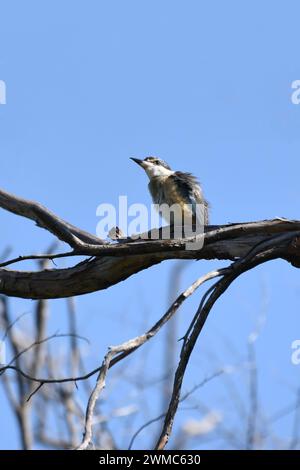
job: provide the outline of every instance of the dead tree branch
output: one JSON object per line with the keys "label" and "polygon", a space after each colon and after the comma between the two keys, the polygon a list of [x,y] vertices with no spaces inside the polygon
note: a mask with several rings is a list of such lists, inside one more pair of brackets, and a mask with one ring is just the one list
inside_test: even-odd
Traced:
{"label": "dead tree branch", "polygon": [[173,391],[160,436],[155,447],[156,449],[160,450],[164,449],[167,444],[172,431],[174,419],[176,414],[180,398],[181,389],[186,369],[192,352],[203,328],[210,312],[215,303],[228,288],[235,279],[243,273],[267,261],[281,256],[280,248],[270,242],[263,243],[249,252],[247,256],[233,263],[224,275],[215,285],[210,295],[204,303],[201,301],[200,306],[188,330],[188,334],[184,337],[183,344],[180,355],[180,360],[175,374],[173,386]]}
{"label": "dead tree branch", "polygon": [[[133,238],[121,239],[116,242],[108,243],[66,222],[38,203],[25,200],[0,190],[0,206],[6,210],[35,221],[37,225],[45,229],[70,246],[73,250],[63,253],[52,253],[20,256],[0,264],[0,293],[10,296],[37,299],[41,302],[37,305],[36,320],[37,324],[35,342],[37,349],[38,365],[25,372],[18,361],[22,353],[9,328],[10,322],[7,309],[4,317],[14,354],[15,365],[9,364],[0,368],[0,376],[11,369],[17,371],[17,384],[22,402],[21,407],[15,410],[21,425],[28,422],[27,417],[21,415],[28,412],[29,408],[27,397],[31,397],[46,384],[83,381],[98,373],[95,386],[90,395],[86,409],[83,438],[78,449],[88,449],[93,443],[93,422],[97,401],[105,385],[107,374],[110,368],[135,351],[157,334],[176,312],[182,303],[204,283],[217,277],[222,278],[208,289],[204,295],[197,311],[183,339],[179,362],[175,373],[171,397],[159,438],[154,448],[161,450],[165,448],[171,434],[174,420],[181,398],[181,388],[190,357],[211,310],[215,303],[237,277],[249,270],[261,264],[274,259],[286,260],[296,267],[300,267],[300,221],[280,219],[206,227],[205,233],[197,238],[203,241],[203,246],[200,250],[196,244],[194,250],[186,249],[186,244],[195,241],[191,238],[175,239],[170,229],[170,239],[162,239],[162,229],[156,229]],[[44,342],[44,324],[46,316],[46,299],[66,297],[71,297],[107,288],[142,270],[168,259],[218,259],[234,261],[228,268],[213,271],[201,277],[179,296],[163,316],[145,333],[119,345],[110,347],[101,365],[92,371],[76,376],[75,372],[78,368],[77,347],[75,339],[71,344],[71,350],[75,352],[72,377],[56,378],[37,378],[40,369],[41,357],[40,345]],[[64,269],[45,269],[46,260],[58,258],[84,256],[89,258],[72,267]],[[32,259],[44,260],[39,271],[20,271],[7,269],[11,264]],[[32,439],[31,435],[24,429],[23,436],[27,436],[23,443],[24,448],[30,448]],[[70,420],[70,433],[74,442],[76,433]],[[71,323],[71,330],[75,330],[75,323]],[[30,386],[24,380],[29,381]]]}
{"label": "dead tree branch", "polygon": [[[189,297],[204,283],[216,277],[220,276],[226,272],[226,268],[219,270],[213,271],[205,275],[198,279],[189,287],[185,291],[181,293],[161,318],[145,333],[124,343],[124,351],[119,351],[119,355],[110,359],[109,368],[118,363],[145,343],[156,335],[160,330],[170,319],[174,315],[185,300]],[[74,383],[86,380],[96,374],[101,372],[102,366],[99,367],[83,375],[60,378],[39,378],[29,374],[16,365],[9,364],[0,368],[0,375],[10,370],[13,370],[28,380],[32,382],[38,383],[38,388],[44,384],[48,384],[74,382]],[[130,348],[126,347],[130,343]]]}
{"label": "dead tree branch", "polygon": [[[0,265],[0,293],[11,296],[34,299],[45,299],[75,296],[105,289],[126,279],[136,273],[168,259],[218,259],[233,260],[244,257],[255,246],[274,238],[274,243],[280,243],[280,258],[287,260],[296,267],[300,267],[300,221],[281,219],[207,227],[204,237],[204,247],[200,250],[186,250],[186,244],[190,239],[175,239],[165,240],[159,239],[161,231],[156,229],[144,234],[138,238],[121,240],[117,243],[108,243],[64,221],[44,207],[35,202],[25,200],[0,190],[0,207],[21,216],[29,218],[71,246],[73,250],[69,252],[57,254],[31,255],[22,256],[6,262]],[[70,268],[62,269],[43,270],[36,272],[4,269],[9,263],[38,258],[51,259],[66,256],[83,256],[96,257],[82,262]],[[284,235],[281,239],[275,237],[279,235]]]}

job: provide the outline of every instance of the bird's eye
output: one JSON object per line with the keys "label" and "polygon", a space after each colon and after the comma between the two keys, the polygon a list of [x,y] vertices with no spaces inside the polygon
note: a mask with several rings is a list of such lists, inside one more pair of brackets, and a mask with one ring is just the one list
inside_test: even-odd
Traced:
{"label": "bird's eye", "polygon": [[157,160],[155,160],[154,163],[155,165],[159,165],[159,161]]}

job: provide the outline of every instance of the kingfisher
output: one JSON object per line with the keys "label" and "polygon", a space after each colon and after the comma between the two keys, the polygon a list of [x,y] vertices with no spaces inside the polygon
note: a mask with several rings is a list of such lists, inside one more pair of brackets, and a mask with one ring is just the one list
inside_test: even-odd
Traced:
{"label": "kingfisher", "polygon": [[194,225],[196,220],[203,226],[209,224],[209,206],[208,202],[204,197],[201,186],[196,177],[190,173],[178,171],[173,171],[167,163],[163,160],[154,156],[149,156],[143,159],[130,158],[143,168],[150,180],[148,187],[153,201],[158,207],[161,214],[169,224],[174,223],[174,219],[170,218],[170,211],[161,210],[160,207],[165,205],[170,207],[176,204],[181,210],[181,222],[186,216]]}

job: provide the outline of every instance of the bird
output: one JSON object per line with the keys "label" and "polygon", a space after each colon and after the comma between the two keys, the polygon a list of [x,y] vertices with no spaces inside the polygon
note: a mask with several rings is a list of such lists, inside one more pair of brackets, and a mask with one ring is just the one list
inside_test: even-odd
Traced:
{"label": "bird", "polygon": [[[175,204],[181,209],[180,224],[183,224],[183,220],[192,220],[193,225],[198,221],[202,227],[209,224],[209,203],[204,197],[201,186],[196,177],[187,172],[177,171],[173,171],[169,165],[163,160],[154,156],[150,156],[141,159],[129,157],[136,163],[143,168],[150,180],[148,187],[154,204],[159,206],[164,205],[170,207]],[[178,215],[175,220],[170,211],[158,208],[161,214],[167,222],[171,225],[175,223],[178,224]]]}

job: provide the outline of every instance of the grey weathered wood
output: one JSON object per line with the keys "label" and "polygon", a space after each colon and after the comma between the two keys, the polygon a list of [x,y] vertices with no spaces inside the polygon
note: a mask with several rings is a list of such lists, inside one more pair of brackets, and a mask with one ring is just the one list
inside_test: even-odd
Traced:
{"label": "grey weathered wood", "polygon": [[79,295],[105,289],[126,279],[132,275],[166,260],[173,259],[211,259],[232,260],[243,257],[256,245],[270,239],[274,239],[274,246],[281,246],[280,257],[292,263],[295,267],[300,267],[300,221],[277,219],[246,223],[231,224],[223,226],[211,226],[206,228],[204,248],[197,251],[190,251],[185,249],[185,245],[188,240],[148,240],[149,234],[143,234],[142,239],[135,240],[131,239],[121,240],[117,243],[107,243],[88,233],[64,221],[38,203],[19,198],[6,192],[0,190],[0,207],[21,216],[29,218],[67,243],[74,249],[74,255],[93,255],[97,257],[92,260],[88,260],[70,268],[45,270],[37,272],[12,270],[7,268],[0,269],[0,293],[11,296],[35,299],[48,298],[58,298]]}

